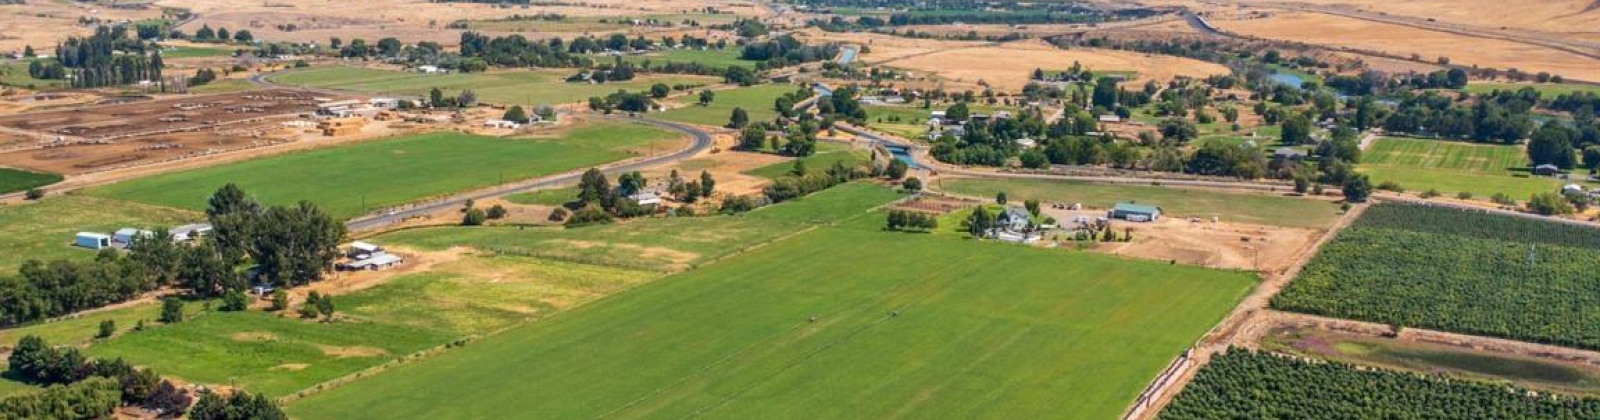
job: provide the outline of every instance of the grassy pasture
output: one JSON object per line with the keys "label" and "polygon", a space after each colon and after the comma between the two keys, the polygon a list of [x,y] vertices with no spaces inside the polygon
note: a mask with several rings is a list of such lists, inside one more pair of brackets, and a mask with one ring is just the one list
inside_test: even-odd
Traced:
{"label": "grassy pasture", "polygon": [[[154,322],[159,309],[157,304],[137,305],[50,323],[31,325],[0,331],[0,343],[15,343],[22,335],[35,334],[57,344],[86,345],[90,356],[117,357],[190,381],[212,384],[237,384],[251,390],[281,396],[462,337],[487,333],[518,323],[545,317],[658,277],[648,272],[519,257],[470,254],[438,264],[426,272],[401,275],[379,286],[354,293],[335,296],[341,320],[331,324],[307,321],[256,311],[229,313],[205,311],[201,302],[192,302],[186,307],[190,318],[182,323],[166,325]],[[101,320],[115,320],[121,334],[109,340],[99,341],[92,339]],[[138,320],[146,320],[148,330],[130,331]],[[0,392],[23,385],[0,381]]]}
{"label": "grassy pasture", "polygon": [[[819,143],[819,151],[814,155],[798,159],[805,162],[807,171],[825,171],[836,163],[842,162],[848,167],[866,164],[870,159],[870,152],[865,150],[857,149],[830,143]],[[752,169],[744,173],[770,179],[774,179],[791,175],[794,168],[794,161],[774,164]]]}
{"label": "grassy pasture", "polygon": [[40,88],[42,89],[63,87],[67,84],[62,80],[49,80],[33,78],[28,71],[29,63],[35,60],[0,60],[0,85]]}
{"label": "grassy pasture", "polygon": [[703,268],[663,279],[544,321],[519,327],[432,359],[322,393],[288,407],[299,418],[468,418],[505,417],[531,412],[555,418],[621,417],[808,418],[1040,418],[1070,413],[1073,418],[1115,418],[1162,367],[1215,322],[1254,285],[1248,274],[933,236],[879,232],[881,212],[839,226],[823,227]]}
{"label": "grassy pasture", "polygon": [[60,259],[93,259],[95,252],[71,246],[75,233],[82,231],[109,233],[122,227],[168,227],[203,220],[204,215],[176,209],[79,195],[51,196],[34,203],[0,206],[0,275],[12,275],[23,262],[32,259],[46,261]]}
{"label": "grassy pasture", "polygon": [[713,126],[723,126],[728,124],[733,109],[737,107],[743,108],[749,115],[751,121],[771,121],[778,115],[774,107],[775,100],[782,95],[796,91],[801,88],[793,85],[761,85],[734,89],[716,90],[714,99],[709,106],[701,106],[697,105],[698,95],[692,94],[680,99],[686,106],[659,113],[654,117],[666,120]]}
{"label": "grassy pasture", "polygon": [[1187,216],[1207,218],[1217,214],[1225,221],[1307,228],[1327,228],[1339,215],[1338,205],[1325,201],[1243,193],[1234,193],[1143,185],[1122,185],[1034,180],[951,179],[941,181],[940,188],[954,193],[987,198],[1004,191],[1012,202],[1035,199],[1047,202],[1082,203],[1093,208],[1109,208],[1119,201],[1135,201],[1160,206],[1164,212],[1181,217]]}
{"label": "grassy pasture", "polygon": [[[214,47],[183,46],[170,49],[162,50],[161,54],[164,59],[200,58],[223,57],[228,57],[233,55],[235,49],[222,46]],[[242,48],[248,50],[250,50],[254,48]]]}
{"label": "grassy pasture", "polygon": [[22,191],[55,183],[63,180],[62,176],[55,174],[38,173],[8,168],[0,167],[0,194]]}
{"label": "grassy pasture", "polygon": [[624,57],[624,61],[640,64],[648,60],[653,67],[669,62],[690,63],[699,63],[710,67],[723,68],[735,66],[754,68],[756,61],[740,59],[740,49],[731,47],[723,50],[710,49],[704,50],[696,50],[688,49],[667,51],[643,55],[629,55]]}
{"label": "grassy pasture", "polygon": [[559,206],[575,200],[579,191],[576,186],[563,188],[546,189],[529,192],[510,195],[505,197],[506,200],[516,204],[533,205]]}
{"label": "grassy pasture", "polygon": [[1480,197],[1486,197],[1496,193],[1504,193],[1523,201],[1536,192],[1555,191],[1560,188],[1561,180],[1528,176],[1528,158],[1520,146],[1476,144],[1448,141],[1398,138],[1379,138],[1364,155],[1357,171],[1370,175],[1375,182],[1392,181],[1409,190],[1422,191],[1434,188],[1447,195],[1465,191]]}
{"label": "grassy pasture", "polygon": [[271,80],[276,83],[317,87],[377,94],[389,94],[425,97],[434,86],[452,96],[463,90],[474,90],[480,101],[492,103],[537,105],[581,102],[595,96],[604,96],[620,90],[645,91],[654,83],[697,85],[714,84],[718,79],[709,77],[681,75],[642,76],[630,81],[600,84],[568,83],[563,80],[573,72],[566,70],[514,70],[464,74],[430,74],[350,67],[330,67],[294,71],[272,76]]}
{"label": "grassy pasture", "polygon": [[463,246],[509,255],[520,255],[598,265],[660,271],[676,271],[723,257],[755,245],[808,227],[837,222],[893,200],[898,194],[872,185],[851,183],[843,185],[797,200],[739,215],[648,219],[619,224],[570,229],[558,228],[485,227],[465,229],[452,227],[407,230],[381,236],[376,240],[426,249],[442,249]]}
{"label": "grassy pasture", "polygon": [[1509,91],[1515,91],[1526,87],[1530,87],[1541,93],[1542,98],[1552,99],[1560,95],[1581,92],[1595,93],[1600,94],[1600,85],[1591,85],[1568,83],[1546,83],[1542,84],[1534,83],[1479,82],[1468,83],[1463,90],[1470,93],[1479,94],[1489,93],[1496,90]]}
{"label": "grassy pasture", "polygon": [[576,128],[557,138],[509,139],[453,133],[432,133],[296,153],[133,180],[90,190],[91,195],[194,210],[203,210],[206,198],[225,183],[234,182],[265,203],[287,204],[302,200],[312,200],[337,217],[352,217],[368,211],[446,194],[565,171],[623,159],[630,155],[621,149],[638,147],[641,143],[670,139],[674,133],[643,125],[623,123],[603,123]]}
{"label": "grassy pasture", "polygon": [[868,127],[876,130],[910,139],[922,138],[928,130],[927,121],[930,116],[930,110],[916,107],[878,106],[866,106],[865,109],[868,115],[867,122]]}

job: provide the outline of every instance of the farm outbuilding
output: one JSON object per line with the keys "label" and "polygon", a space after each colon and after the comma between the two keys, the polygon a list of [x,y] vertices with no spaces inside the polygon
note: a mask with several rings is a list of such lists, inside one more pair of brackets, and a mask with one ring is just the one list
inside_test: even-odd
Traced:
{"label": "farm outbuilding", "polygon": [[1548,176],[1555,175],[1561,172],[1560,168],[1555,165],[1549,164],[1542,164],[1534,167],[1532,171],[1534,175]]}
{"label": "farm outbuilding", "polygon": [[133,228],[123,228],[114,232],[112,238],[113,242],[126,245],[131,243],[136,237],[149,237],[153,235],[151,231]]}
{"label": "farm outbuilding", "polygon": [[89,232],[78,232],[74,242],[75,246],[93,250],[98,250],[111,247],[111,236],[105,234]]}
{"label": "farm outbuilding", "polygon": [[1159,219],[1161,212],[1160,208],[1155,206],[1128,202],[1118,202],[1109,213],[1108,216],[1112,218],[1121,219],[1138,222],[1151,222]]}
{"label": "farm outbuilding", "polygon": [[193,224],[183,225],[172,228],[169,232],[173,241],[178,242],[186,242],[196,240],[201,236],[210,233],[214,227],[208,223],[199,223]]}

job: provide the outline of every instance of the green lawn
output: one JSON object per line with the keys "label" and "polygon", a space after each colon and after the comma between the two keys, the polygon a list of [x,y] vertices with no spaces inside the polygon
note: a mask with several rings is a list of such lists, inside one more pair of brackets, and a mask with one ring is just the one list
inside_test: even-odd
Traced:
{"label": "green lawn", "polygon": [[1516,83],[1494,82],[1471,82],[1463,90],[1470,93],[1477,94],[1489,93],[1496,90],[1509,91],[1515,91],[1525,87],[1530,87],[1540,92],[1542,97],[1546,99],[1554,99],[1556,96],[1578,92],[1587,92],[1600,94],[1600,85],[1593,85],[1566,83]]}
{"label": "green lawn", "polygon": [[991,198],[1004,190],[1012,203],[1034,198],[1046,202],[1080,203],[1093,208],[1109,208],[1119,201],[1134,201],[1160,206],[1165,214],[1173,216],[1211,218],[1214,214],[1225,221],[1317,229],[1329,227],[1339,215],[1338,205],[1331,202],[1260,194],[1236,193],[1145,185],[1125,185],[1037,180],[952,179],[941,181],[939,187],[954,193],[979,197]]}
{"label": "green lawn", "polygon": [[776,98],[801,88],[793,85],[761,85],[734,89],[717,90],[712,103],[707,106],[696,105],[698,95],[691,95],[681,99],[687,106],[659,113],[655,117],[666,120],[714,126],[723,126],[728,124],[734,107],[741,107],[747,111],[752,122],[771,121],[778,115],[774,107]]}
{"label": "green lawn", "polygon": [[596,165],[629,157],[624,149],[636,147],[641,143],[670,139],[674,133],[644,125],[624,123],[602,123],[577,128],[556,139],[508,139],[453,133],[423,134],[290,154],[128,181],[89,190],[92,195],[195,210],[203,209],[206,197],[230,181],[267,204],[287,204],[302,200],[314,201],[336,217],[347,218],[373,210],[457,192]]}
{"label": "green lawn", "polygon": [[831,223],[854,216],[899,197],[896,193],[868,184],[853,183],[843,185],[797,200],[739,215],[647,219],[618,224],[568,229],[559,227],[543,228],[503,227],[413,229],[380,236],[375,241],[428,249],[445,249],[457,246],[466,246],[503,254],[529,256],[599,265],[659,271],[678,271],[721,258],[759,244],[808,227]]}
{"label": "green lawn", "polygon": [[110,233],[122,227],[168,227],[205,220],[203,215],[182,210],[79,195],[51,196],[38,202],[10,205],[0,205],[0,276],[10,276],[24,262],[31,259],[46,261],[61,259],[93,259],[95,252],[71,246],[75,235],[79,231]]}
{"label": "green lawn", "polygon": [[935,236],[880,232],[881,212],[841,226],[824,227],[691,272],[669,277],[538,323],[521,326],[454,351],[310,397],[287,408],[296,418],[506,418],[536,413],[549,418],[1008,418],[1115,418],[1160,370],[1223,316],[1255,283],[1249,274]]}
{"label": "green lawn", "polygon": [[55,183],[63,179],[61,175],[30,172],[21,170],[0,167],[0,194],[22,191]]}
{"label": "green lawn", "polygon": [[437,87],[452,95],[467,89],[474,90],[480,101],[492,103],[537,105],[581,102],[595,96],[605,96],[618,90],[645,91],[654,83],[700,85],[714,83],[720,80],[712,77],[680,75],[642,76],[630,81],[600,84],[568,83],[563,80],[572,74],[573,70],[512,70],[465,74],[430,74],[350,67],[328,67],[293,71],[272,76],[271,80],[276,83],[318,87],[378,94],[389,94],[425,97],[433,87]]}
{"label": "green lawn", "polygon": [[[624,61],[640,64],[648,60],[652,66],[658,66],[662,64],[671,62],[688,63],[697,63],[711,67],[722,68],[736,66],[753,68],[757,62],[740,58],[740,49],[733,47],[721,50],[712,49],[704,50],[673,50],[643,55],[629,55],[624,57]],[[609,58],[602,57],[595,60],[603,62]]]}
{"label": "green lawn", "polygon": [[1530,177],[1526,170],[1529,161],[1520,146],[1476,144],[1439,140],[1392,138],[1380,138],[1363,155],[1358,171],[1369,175],[1376,182],[1393,181],[1408,190],[1419,191],[1434,189],[1449,195],[1464,191],[1470,192],[1479,197],[1487,197],[1496,193],[1505,193],[1516,199],[1526,199],[1535,193],[1557,191],[1563,182],[1554,178]]}

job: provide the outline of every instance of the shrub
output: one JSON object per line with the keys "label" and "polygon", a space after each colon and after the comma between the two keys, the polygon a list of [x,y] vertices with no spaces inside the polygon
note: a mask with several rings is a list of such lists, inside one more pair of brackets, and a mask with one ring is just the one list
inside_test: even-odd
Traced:
{"label": "shrub", "polygon": [[1418,194],[1422,198],[1432,198],[1437,197],[1443,195],[1436,189],[1430,189]]}
{"label": "shrub", "polygon": [[467,210],[460,225],[467,226],[479,226],[484,224],[487,218],[487,216],[483,210],[476,208],[472,208]]}
{"label": "shrub", "polygon": [[486,214],[488,219],[502,219],[508,215],[508,210],[501,205],[497,204],[489,209]]}
{"label": "shrub", "polygon": [[547,218],[548,221],[555,222],[560,222],[565,221],[569,214],[569,211],[564,208],[557,207],[551,212]]}
{"label": "shrub", "polygon": [[282,289],[277,289],[272,293],[271,304],[268,309],[268,311],[281,311],[288,308],[288,296],[286,291]]}
{"label": "shrub", "polygon": [[1465,191],[1457,193],[1456,198],[1463,200],[1469,200],[1475,197],[1471,192]]}
{"label": "shrub", "polygon": [[116,329],[115,320],[103,320],[99,325],[98,332],[96,336],[98,338],[108,338],[115,334]]}
{"label": "shrub", "polygon": [[165,323],[172,323],[181,322],[184,317],[182,301],[176,297],[167,297],[162,300],[162,306],[159,314],[158,321]]}
{"label": "shrub", "polygon": [[223,298],[223,303],[220,310],[225,312],[234,311],[242,311],[248,309],[249,300],[248,295],[242,291],[236,290],[231,290],[224,293]]}

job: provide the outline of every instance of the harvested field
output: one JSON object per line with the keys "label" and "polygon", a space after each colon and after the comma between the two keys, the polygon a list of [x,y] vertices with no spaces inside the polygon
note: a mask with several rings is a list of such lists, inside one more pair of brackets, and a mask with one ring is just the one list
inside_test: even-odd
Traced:
{"label": "harvested field", "polygon": [[469,74],[425,74],[384,69],[353,67],[325,67],[274,74],[271,80],[276,83],[378,94],[387,94],[425,97],[432,88],[440,88],[448,95],[456,95],[462,90],[474,90],[481,102],[500,104],[548,105],[579,102],[595,96],[604,96],[619,90],[646,91],[655,83],[701,86],[717,82],[717,78],[687,75],[646,75],[628,81],[602,84],[580,83],[568,83],[563,80],[572,74],[572,70],[508,70]]}
{"label": "harvested field", "polygon": [[81,25],[78,20],[82,17],[91,16],[107,21],[138,20],[159,18],[162,14],[159,8],[154,7],[137,9],[107,7],[91,2],[26,1],[26,4],[0,4],[0,52],[20,52],[27,45],[45,49],[41,53],[70,36],[88,36],[94,32],[93,26]]}
{"label": "harvested field", "polygon": [[1600,81],[1600,60],[1549,48],[1501,40],[1475,37],[1324,14],[1284,12],[1248,19],[1211,19],[1212,23],[1228,31],[1244,35],[1374,51],[1403,56],[1415,54],[1430,61],[1437,57],[1448,57],[1453,64],[1507,69],[1514,68],[1527,72],[1548,72],[1576,80]]}
{"label": "harvested field", "polygon": [[[1495,0],[1410,0],[1401,2],[1382,0],[1292,0],[1291,4],[1336,8],[1343,10],[1424,20],[1430,19],[1442,23],[1476,27],[1486,30],[1509,30],[1536,31],[1579,39],[1600,40],[1600,32],[1594,28],[1600,27],[1600,9],[1593,0],[1546,0],[1516,4]],[[1270,7],[1275,2],[1250,0],[1239,3]]]}
{"label": "harvested field", "polygon": [[[1135,84],[1147,80],[1166,81],[1178,76],[1201,77],[1219,74],[1228,74],[1228,69],[1218,64],[1177,57],[1088,48],[1063,50],[1038,41],[1024,41],[992,46],[947,50],[881,63],[891,67],[933,73],[949,81],[964,85],[982,83],[1009,92],[1019,91],[1028,82],[1032,68],[1061,69],[1069,68],[1076,62],[1096,72],[1131,71],[1139,74]],[[1012,63],[1015,65],[996,65],[996,63]]]}
{"label": "harvested field", "polygon": [[927,39],[915,39],[881,34],[863,33],[831,33],[809,28],[796,34],[811,43],[834,42],[869,46],[869,52],[862,54],[860,60],[864,63],[873,64],[905,58],[911,56],[949,50],[982,46],[992,44],[980,41],[958,41]]}

